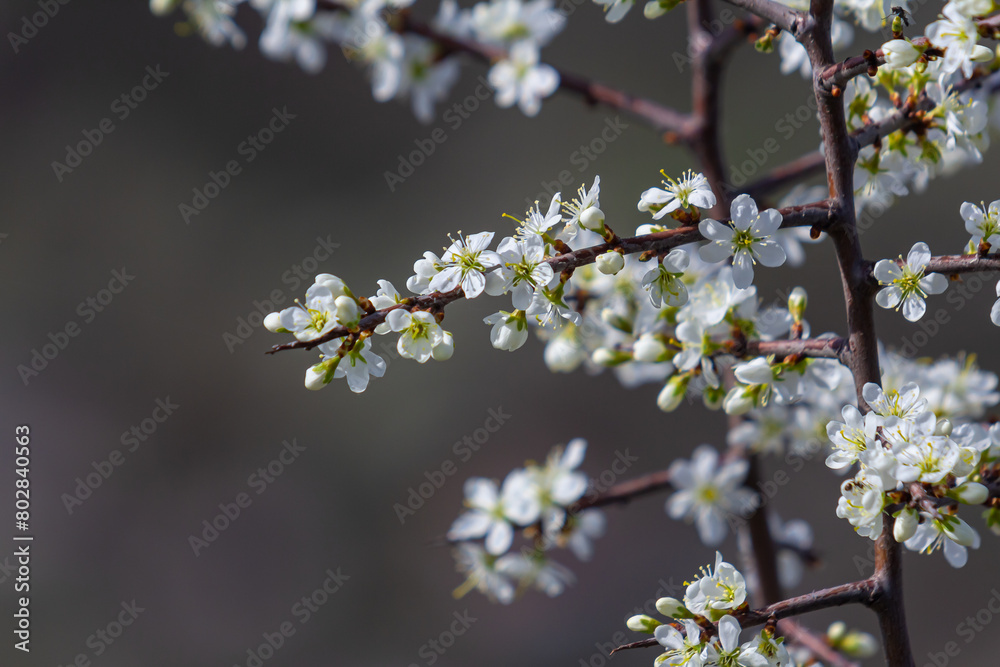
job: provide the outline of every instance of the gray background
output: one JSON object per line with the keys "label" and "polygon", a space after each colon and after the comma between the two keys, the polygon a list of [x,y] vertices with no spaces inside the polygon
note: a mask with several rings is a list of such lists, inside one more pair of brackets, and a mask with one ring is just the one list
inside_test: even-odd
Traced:
{"label": "gray background", "polygon": [[[30,423],[33,438],[33,640],[30,657],[10,649],[11,577],[0,583],[5,622],[1,663],[55,666],[93,652],[86,639],[133,599],[146,610],[93,665],[245,665],[246,650],[290,619],[292,605],[338,567],[351,578],[266,664],[427,664],[419,649],[466,609],[477,621],[437,663],[452,664],[601,665],[595,642],[611,642],[629,611],[655,594],[661,580],[678,584],[711,560],[690,529],[663,514],[663,495],[608,510],[609,529],[591,564],[564,559],[578,576],[578,585],[553,601],[533,593],[508,608],[474,594],[456,602],[449,593],[461,582],[449,553],[433,544],[460,510],[462,479],[477,475],[498,477],[556,444],[581,435],[591,443],[584,469],[595,477],[624,449],[640,459],[629,474],[662,468],[699,444],[724,442],[724,419],[695,407],[665,416],[655,406],[656,386],[623,391],[611,376],[551,375],[541,363],[541,344],[533,340],[515,355],[493,351],[481,320],[496,305],[484,299],[451,307],[446,325],[458,340],[451,363],[392,362],[387,377],[354,396],[342,382],[313,394],[300,386],[311,355],[262,353],[281,339],[259,328],[231,354],[222,340],[327,234],[341,246],[322,267],[370,295],[379,277],[402,286],[422,251],[446,245],[445,233],[510,229],[501,211],[519,215],[544,182],[569,168],[579,182],[603,175],[602,202],[611,224],[625,231],[646,220],[634,210],[660,168],[676,173],[695,164],[635,122],[581,173],[570,159],[615,114],[561,94],[546,102],[538,119],[496,109],[490,101],[454,132],[441,120],[421,127],[402,103],[374,104],[366,81],[337,51],[320,76],[265,60],[256,49],[257,18],[241,11],[250,45],[241,53],[176,36],[171,21],[151,17],[145,2],[69,3],[17,53],[0,44],[0,247],[5,343],[2,353],[3,432],[10,444],[15,424]],[[679,71],[672,56],[685,47],[680,11],[654,23],[634,12],[618,27],[604,24],[598,7],[583,3],[545,60],[686,109],[688,73]],[[984,548],[954,572],[941,558],[906,555],[907,607],[918,657],[959,640],[962,652],[955,664],[988,664],[1000,646],[993,632],[966,644],[954,633],[966,614],[976,614],[1000,585],[990,533]],[[769,168],[817,147],[813,120],[786,141],[774,123],[809,98],[799,76],[780,77],[777,60],[743,47],[725,79],[726,137],[731,164],[772,136],[780,140]],[[863,238],[868,257],[904,254],[916,239],[929,241],[933,252],[957,252],[967,237],[957,210],[962,201],[996,198],[996,154],[977,171],[935,183],[927,194],[906,199]],[[853,555],[863,555],[870,545],[834,516],[838,480],[816,460],[771,501],[784,518],[809,518],[824,567],[807,575],[800,592],[859,577]],[[843,330],[842,299],[830,245],[811,247],[805,268],[759,272],[760,295],[806,285],[814,331]],[[185,225],[177,207],[285,106],[297,118],[201,214]],[[196,558],[186,541],[293,437],[308,449]],[[111,115],[110,104],[159,64],[170,76],[60,184],[50,162],[64,159],[66,145]],[[976,349],[985,368],[1000,368],[989,318],[993,284],[958,313],[940,298],[952,321],[920,354]],[[392,508],[482,425],[491,407],[513,416],[460,471],[401,526]],[[181,406],[70,516],[60,500],[93,465],[121,447],[121,433],[149,416],[161,397]],[[449,139],[391,194],[383,177],[414,142],[445,126]],[[82,331],[25,387],[15,368],[48,342],[47,335],[77,321]],[[137,278],[87,325],[77,306],[124,267]],[[882,338],[892,346],[919,330],[891,312],[877,314]],[[18,0],[0,7],[4,35],[38,5]],[[484,70],[467,62],[451,101],[471,95]],[[654,650],[614,657],[614,665],[649,665]],[[842,617],[874,631],[873,616],[845,609]],[[0,457],[5,488],[11,489],[12,448]],[[838,614],[819,613],[804,620],[824,629]]]}

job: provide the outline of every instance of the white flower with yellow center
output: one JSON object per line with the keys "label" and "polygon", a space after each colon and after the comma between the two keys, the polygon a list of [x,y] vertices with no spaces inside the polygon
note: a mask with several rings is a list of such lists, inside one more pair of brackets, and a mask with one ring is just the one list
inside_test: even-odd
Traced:
{"label": "white flower with yellow center", "polygon": [[706,178],[703,174],[689,170],[683,174],[679,180],[675,180],[662,171],[664,188],[650,188],[643,192],[637,205],[638,211],[649,211],[653,213],[653,219],[658,220],[671,213],[681,208],[688,209],[695,207],[708,210],[716,205],[716,198]]}
{"label": "white flower with yellow center", "polygon": [[874,267],[874,277],[885,287],[876,294],[876,301],[881,308],[902,310],[904,317],[911,322],[919,321],[926,311],[925,296],[943,293],[949,284],[945,276],[935,273],[925,275],[926,268],[930,261],[931,254],[926,243],[918,242],[910,250],[905,263],[887,259],[880,260]]}
{"label": "white flower with yellow center", "polygon": [[703,570],[703,575],[687,586],[684,596],[684,606],[693,613],[715,621],[727,613],[742,606],[746,600],[747,594],[745,578],[733,565],[723,561],[721,553],[717,552],[714,568]]}
{"label": "white flower with yellow center", "polygon": [[753,265],[758,262],[768,267],[777,267],[785,262],[786,256],[781,246],[770,237],[781,227],[782,215],[776,210],[771,208],[759,213],[756,203],[747,195],[740,195],[731,204],[731,223],[726,224],[713,220],[704,220],[699,223],[699,230],[710,242],[699,249],[700,256],[706,262],[719,263],[733,256],[733,282],[738,289],[750,288],[754,275]]}
{"label": "white flower with yellow center", "polygon": [[402,333],[397,343],[397,349],[403,357],[413,359],[420,363],[424,363],[431,358],[434,349],[444,341],[444,332],[432,314],[425,311],[409,312],[404,307],[390,312],[386,319],[392,331]]}
{"label": "white flower with yellow center", "polygon": [[735,460],[721,464],[716,450],[708,445],[703,445],[694,450],[691,461],[679,459],[670,466],[670,479],[677,491],[667,500],[666,509],[669,516],[676,520],[684,519],[695,523],[699,536],[704,543],[711,546],[721,543],[727,534],[728,518],[746,515],[756,497],[752,491],[742,487],[747,471],[746,460]]}

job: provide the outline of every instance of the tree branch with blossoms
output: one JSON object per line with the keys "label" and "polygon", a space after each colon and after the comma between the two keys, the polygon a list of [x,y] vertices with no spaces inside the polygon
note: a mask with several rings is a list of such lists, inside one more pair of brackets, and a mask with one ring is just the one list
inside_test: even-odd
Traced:
{"label": "tree branch with blossoms", "polygon": [[[568,198],[535,203],[495,247],[493,231],[455,237],[442,255],[427,251],[414,263],[405,297],[386,279],[370,297],[358,295],[338,276],[320,273],[300,303],[265,318],[266,328],[295,338],[270,350],[318,350],[320,358],[306,370],[305,386],[316,391],[342,378],[356,394],[387,370],[374,341],[391,334],[397,354],[420,363],[451,359],[455,338],[442,327],[447,307],[457,300],[507,296],[512,305],[485,318],[493,348],[514,352],[535,332],[545,345],[544,363],[555,372],[609,370],[625,385],[657,383],[656,406],[667,414],[699,399],[707,410],[726,412],[726,449],[701,445],[687,458],[597,493],[581,468],[588,444],[579,437],[553,449],[547,460],[511,471],[502,481],[476,477],[465,482],[465,508],[447,531],[463,581],[455,596],[474,590],[507,605],[532,587],[554,597],[576,579],[553,555],[564,549],[587,560],[607,522],[600,508],[664,490],[668,516],[692,524],[706,547],[717,548],[736,531],[743,572],[720,555],[686,586],[683,598],[663,597],[655,605],[665,622],[642,614],[628,619],[628,628],[654,636],[620,648],[661,647],[657,665],[792,667],[821,662],[843,667],[876,651],[875,639],[838,623],[821,635],[791,619],[818,610],[858,603],[877,614],[884,660],[892,667],[914,667],[903,596],[902,551],[943,552],[948,565],[961,568],[982,542],[968,512],[982,510],[987,529],[1000,535],[1000,427],[985,418],[1000,401],[997,375],[977,368],[972,355],[921,363],[878,346],[874,307],[898,311],[911,323],[924,317],[927,302],[964,274],[1000,271],[1000,200],[960,203],[958,214],[968,236],[961,254],[937,255],[915,238],[905,258],[865,258],[858,223],[884,217],[894,200],[921,190],[945,168],[977,165],[988,144],[987,99],[1000,88],[998,53],[979,39],[997,37],[1000,20],[994,0],[952,0],[919,36],[907,36],[911,17],[900,7],[883,17],[881,4],[862,0],[816,0],[784,4],[771,0],[725,0],[747,14],[720,31],[710,29],[716,16],[711,0],[687,0],[692,109],[689,114],[541,62],[541,50],[565,27],[566,17],[548,0],[487,0],[467,9],[445,0],[432,20],[417,18],[412,0],[261,0],[250,4],[266,19],[260,45],[267,56],[317,71],[333,44],[368,72],[375,100],[406,99],[422,122],[430,122],[459,75],[459,55],[487,65],[497,104],[534,116],[557,89],[639,117],[667,142],[688,147],[699,167],[638,186],[637,212],[651,217],[628,237],[624,212],[602,210],[600,177]],[[749,36],[762,53],[778,52],[784,74],[803,73],[815,98],[822,146],[769,172],[741,192],[732,188],[723,147],[723,74],[727,61]],[[802,518],[783,521],[759,493],[768,456],[814,450],[816,432],[826,432],[826,468],[853,474],[842,483],[835,513],[875,546],[875,572],[866,579],[787,598],[815,557],[811,529]],[[757,271],[803,262],[807,245],[826,242],[836,255],[847,319],[841,335],[813,335],[806,317],[808,298],[801,285],[787,290],[775,304],[763,302],[754,283]],[[246,38],[234,19],[237,0],[151,0],[161,15],[182,8],[206,40],[240,47]],[[893,39],[838,60],[855,34],[850,21],[872,34],[889,26]],[[611,24],[625,19],[635,0],[597,0]],[[649,0],[642,11],[649,20],[668,15],[680,0]],[[804,183],[823,170],[826,184],[808,189]],[[1000,327],[1000,298],[988,315]],[[762,206],[775,192],[783,195],[774,207]],[[764,627],[741,643],[743,629]]]}

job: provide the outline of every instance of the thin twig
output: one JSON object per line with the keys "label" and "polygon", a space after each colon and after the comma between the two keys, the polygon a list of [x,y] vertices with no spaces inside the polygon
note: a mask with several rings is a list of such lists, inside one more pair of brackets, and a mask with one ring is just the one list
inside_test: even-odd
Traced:
{"label": "thin twig", "polygon": [[[619,250],[627,254],[668,251],[676,247],[705,239],[696,227],[688,226],[636,237],[618,238],[613,241],[554,256],[545,260],[556,273],[593,263],[597,257],[609,251]],[[404,307],[410,310],[440,310],[450,303],[465,297],[460,287],[444,293],[438,292],[406,299],[404,303],[395,305],[370,313],[361,319],[357,328],[350,330],[345,327],[335,327],[324,335],[308,341],[298,341],[274,346],[267,354],[293,349],[312,349],[323,343],[355,333],[371,331],[385,320],[390,311]],[[787,207],[779,210],[783,217],[782,228],[807,226],[825,229],[831,219],[828,202],[822,201],[802,206]]]}

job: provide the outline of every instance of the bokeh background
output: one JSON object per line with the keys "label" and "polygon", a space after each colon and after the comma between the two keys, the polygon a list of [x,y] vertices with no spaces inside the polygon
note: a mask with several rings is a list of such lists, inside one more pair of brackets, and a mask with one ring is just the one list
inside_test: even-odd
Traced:
{"label": "bokeh background", "polygon": [[[500,476],[575,436],[589,439],[585,471],[597,476],[624,450],[639,458],[628,475],[662,468],[703,442],[723,444],[725,421],[698,406],[666,415],[655,408],[656,386],[624,391],[611,376],[559,375],[546,371],[537,340],[515,354],[493,351],[481,318],[496,306],[483,299],[448,309],[458,351],[449,363],[392,362],[386,377],[355,396],[340,381],[316,394],[301,388],[309,353],[263,354],[279,338],[258,326],[237,346],[224,340],[275,289],[287,301],[303,292],[282,279],[325,239],[340,245],[317,269],[344,277],[357,293],[372,294],[379,277],[404,285],[414,258],[446,244],[448,231],[508,230],[502,212],[517,214],[564,169],[580,184],[602,174],[602,207],[618,230],[644,222],[634,203],[663,167],[674,174],[695,164],[634,121],[582,172],[572,153],[598,135],[615,113],[557,94],[534,120],[487,102],[454,131],[441,119],[421,126],[403,103],[375,104],[363,75],[335,51],[319,76],[264,59],[256,49],[257,15],[241,10],[250,43],[241,53],[174,34],[173,20],[153,18],[145,2],[66,3],[19,51],[0,44],[0,270],[3,311],[2,433],[10,446],[15,423],[32,427],[32,652],[12,650],[13,575],[0,572],[4,665],[68,666],[81,652],[97,666],[247,665],[247,652],[293,617],[292,606],[338,568],[350,579],[265,665],[430,665],[425,643],[448,629],[457,611],[477,619],[435,663],[442,665],[602,665],[601,645],[620,639],[624,618],[665,584],[678,586],[714,557],[689,527],[666,518],[661,494],[608,510],[608,531],[589,564],[571,562],[578,584],[554,600],[532,592],[509,608],[492,604],[476,593],[455,601],[450,592],[461,583],[447,549],[435,544],[459,511],[466,476]],[[674,60],[686,45],[681,15],[648,22],[635,12],[618,26],[605,25],[598,6],[576,4],[566,31],[544,52],[546,61],[686,109],[687,73]],[[938,556],[905,555],[907,606],[916,653],[925,662],[951,640],[962,646],[952,665],[994,665],[1000,642],[992,627],[967,644],[956,633],[957,623],[983,609],[1000,585],[995,538],[984,530],[984,547],[958,572]],[[725,146],[733,166],[773,136],[782,146],[767,168],[818,146],[814,120],[787,138],[774,125],[809,99],[805,80],[778,74],[778,59],[741,49],[725,77]],[[938,253],[959,251],[966,237],[958,205],[998,198],[998,155],[988,152],[985,164],[902,201],[862,237],[869,258],[894,256],[923,239]],[[833,515],[839,481],[816,459],[770,502],[783,517],[811,520],[825,565],[808,575],[796,593],[855,579],[869,544]],[[830,245],[811,246],[806,267],[758,272],[762,297],[797,283],[808,287],[813,331],[843,331],[843,304]],[[996,331],[987,319],[994,286],[986,284],[961,311],[937,299],[952,321],[919,352],[934,355],[975,349],[984,368],[1000,370]],[[241,158],[236,147],[284,107],[296,118],[188,225],[177,210],[229,160]],[[179,406],[82,505],[68,512],[61,497],[121,445],[122,434],[152,415],[158,398]],[[445,127],[447,141],[392,193],[383,176],[436,127]],[[459,470],[402,526],[393,508],[449,458]],[[196,557],[187,540],[242,491],[253,504]],[[108,116],[116,129],[60,183],[50,166]],[[16,369],[72,321],[81,331],[27,386]],[[110,104],[141,81],[148,65],[170,73],[124,121],[114,116]],[[482,426],[491,408],[512,415],[469,461],[459,462],[451,446]],[[276,458],[291,438],[307,448],[258,496],[247,477]],[[122,268],[136,277],[90,323],[79,309]],[[133,600],[145,611],[97,656],[93,636]],[[898,347],[920,329],[882,310],[877,325],[886,344]],[[845,609],[802,619],[821,631],[837,617],[874,632],[874,617],[863,609]],[[36,2],[17,0],[0,5],[4,36],[39,8]],[[451,102],[473,94],[484,69],[467,62]],[[5,513],[12,504],[13,451],[8,445],[0,458]],[[613,665],[647,665],[655,651],[615,655]],[[14,551],[6,528],[0,559]],[[721,550],[735,555],[732,537]]]}

